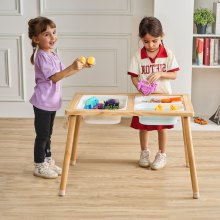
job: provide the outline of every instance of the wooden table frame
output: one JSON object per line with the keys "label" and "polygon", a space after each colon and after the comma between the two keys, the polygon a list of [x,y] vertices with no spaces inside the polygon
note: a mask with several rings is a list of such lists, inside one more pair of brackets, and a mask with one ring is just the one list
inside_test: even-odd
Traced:
{"label": "wooden table frame", "polygon": [[[185,154],[186,162],[186,166],[190,167],[191,182],[192,184],[193,198],[198,199],[199,197],[199,192],[197,176],[196,167],[194,156],[194,151],[193,147],[191,130],[190,125],[190,117],[194,116],[194,111],[190,100],[188,94],[173,94],[169,96],[181,96],[183,101],[184,109],[183,111],[157,111],[139,110],[135,110],[134,107],[135,96],[140,96],[140,94],[129,93],[117,94],[99,94],[77,93],[70,102],[65,112],[68,117],[69,121],[67,138],[66,143],[66,147],[64,157],[59,194],[59,196],[64,196],[65,194],[68,176],[69,166],[70,164],[75,165],[76,161],[76,153],[81,117],[89,115],[100,116],[136,116],[179,116],[181,117],[183,137]],[[115,95],[122,96],[128,96],[128,104],[126,110],[95,110],[77,109],[77,106],[80,100],[83,95],[101,95],[110,96]]]}

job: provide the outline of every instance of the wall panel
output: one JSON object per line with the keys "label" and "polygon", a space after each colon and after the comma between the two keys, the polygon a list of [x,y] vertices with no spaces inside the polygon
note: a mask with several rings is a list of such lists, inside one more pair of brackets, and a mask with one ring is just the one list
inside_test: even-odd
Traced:
{"label": "wall panel", "polygon": [[132,13],[132,0],[110,0],[112,1],[106,0],[89,0],[91,1],[85,0],[61,0],[63,1],[57,0],[40,0],[40,13],[43,15],[51,15],[66,14],[91,15],[89,14],[100,15],[131,15]]}
{"label": "wall panel", "polygon": [[1,66],[0,89],[0,101],[25,101],[24,92],[25,91],[24,86],[25,85],[24,81],[23,58],[22,47],[23,49],[22,42],[22,35],[20,34],[12,34],[14,35],[8,34],[0,34],[0,62]]}

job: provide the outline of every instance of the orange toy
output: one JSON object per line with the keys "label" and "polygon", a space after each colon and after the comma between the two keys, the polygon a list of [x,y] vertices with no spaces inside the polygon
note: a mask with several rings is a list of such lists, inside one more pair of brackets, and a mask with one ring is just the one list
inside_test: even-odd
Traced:
{"label": "orange toy", "polygon": [[201,123],[199,124],[204,125],[208,124],[208,123],[206,120],[202,119],[201,119]]}
{"label": "orange toy", "polygon": [[209,123],[205,120],[205,119],[197,117],[194,117],[194,122],[201,125],[205,125]]}
{"label": "orange toy", "polygon": [[172,98],[167,98],[161,99],[161,102],[164,103],[168,103],[175,102],[182,101],[182,98],[180,97],[170,97]]}
{"label": "orange toy", "polygon": [[160,102],[165,103],[170,103],[170,101],[171,103],[170,98],[168,98],[164,99],[166,98],[160,100],[162,101]]}

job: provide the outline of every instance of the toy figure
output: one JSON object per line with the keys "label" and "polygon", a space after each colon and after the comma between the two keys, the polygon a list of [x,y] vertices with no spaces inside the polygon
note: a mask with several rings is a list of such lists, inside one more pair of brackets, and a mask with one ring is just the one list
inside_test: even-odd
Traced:
{"label": "toy figure", "polygon": [[138,90],[142,89],[141,90],[144,95],[148,95],[155,91],[156,87],[157,87],[157,83],[154,82],[150,83],[148,81],[144,80],[140,80],[138,83]]}

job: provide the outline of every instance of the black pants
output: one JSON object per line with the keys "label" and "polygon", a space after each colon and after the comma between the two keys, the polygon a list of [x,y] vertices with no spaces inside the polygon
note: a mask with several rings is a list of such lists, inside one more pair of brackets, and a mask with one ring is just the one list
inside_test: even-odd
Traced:
{"label": "black pants", "polygon": [[35,119],[34,123],[36,135],[34,147],[34,162],[36,163],[40,163],[44,162],[45,157],[51,157],[51,146],[50,148],[51,142],[51,137],[53,129],[54,120],[56,113],[56,111],[47,111],[39,109],[34,106],[33,105],[35,115]]}

